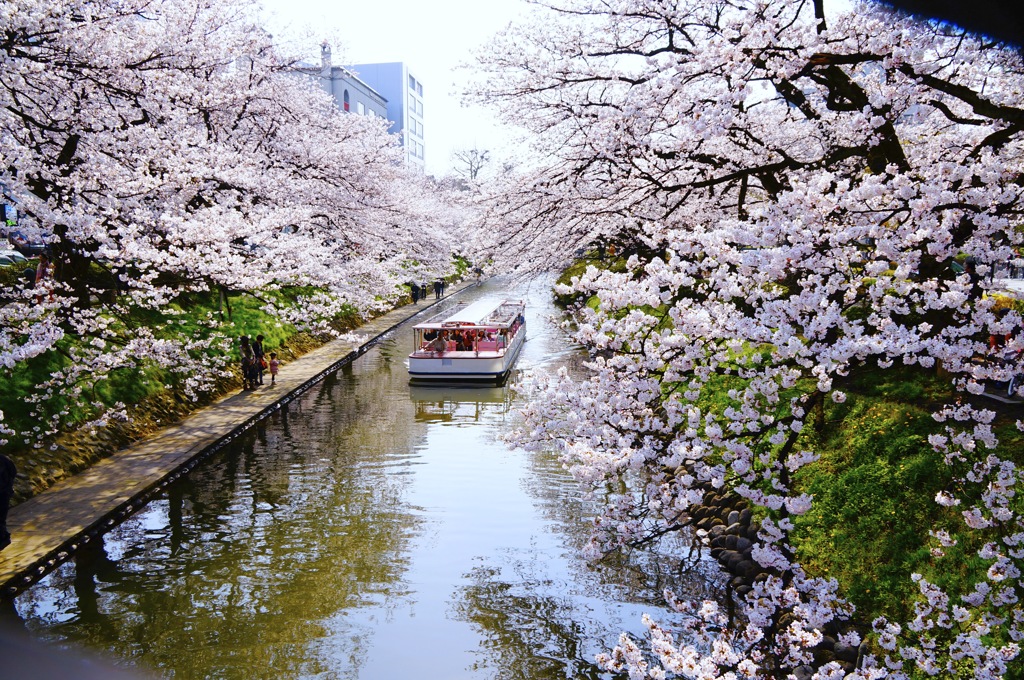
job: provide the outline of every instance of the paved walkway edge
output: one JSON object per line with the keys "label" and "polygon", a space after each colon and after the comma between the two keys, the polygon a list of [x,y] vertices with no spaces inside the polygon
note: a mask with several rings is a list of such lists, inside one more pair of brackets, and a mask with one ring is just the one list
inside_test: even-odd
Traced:
{"label": "paved walkway edge", "polygon": [[119,451],[10,509],[8,521],[13,543],[0,553],[0,598],[13,598],[69,559],[80,549],[136,512],[168,486],[190,472],[200,462],[377,344],[383,337],[402,324],[473,286],[473,282],[460,284],[439,300],[433,298],[425,305],[406,305],[370,320],[352,332],[361,338],[357,344],[343,338],[329,342],[282,366],[277,382],[282,391],[270,393],[268,386],[255,393],[229,393],[157,433]]}

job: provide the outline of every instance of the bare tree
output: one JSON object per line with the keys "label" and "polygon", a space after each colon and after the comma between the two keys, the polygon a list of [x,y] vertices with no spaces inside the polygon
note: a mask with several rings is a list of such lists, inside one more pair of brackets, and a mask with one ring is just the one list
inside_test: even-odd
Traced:
{"label": "bare tree", "polygon": [[451,156],[452,159],[455,164],[453,168],[456,173],[462,177],[469,180],[474,180],[478,179],[480,173],[490,160],[489,151],[479,149],[475,146],[470,149],[462,149],[454,151]]}

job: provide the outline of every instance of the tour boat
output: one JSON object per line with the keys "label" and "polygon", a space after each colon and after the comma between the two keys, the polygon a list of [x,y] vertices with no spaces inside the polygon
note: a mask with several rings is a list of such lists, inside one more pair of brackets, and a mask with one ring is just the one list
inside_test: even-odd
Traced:
{"label": "tour boat", "polygon": [[501,383],[505,381],[526,339],[525,318],[525,304],[521,301],[505,300],[500,302],[482,301],[458,306],[413,327],[415,348],[407,360],[411,382],[450,382]]}

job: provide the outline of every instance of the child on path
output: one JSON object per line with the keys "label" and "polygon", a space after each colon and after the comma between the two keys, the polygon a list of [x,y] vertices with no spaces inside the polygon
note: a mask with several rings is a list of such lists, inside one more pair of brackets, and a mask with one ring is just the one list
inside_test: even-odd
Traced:
{"label": "child on path", "polygon": [[278,372],[280,363],[277,358],[277,353],[272,351],[269,355],[270,359],[269,364],[269,371],[271,375],[271,385],[273,386],[276,381],[276,376]]}

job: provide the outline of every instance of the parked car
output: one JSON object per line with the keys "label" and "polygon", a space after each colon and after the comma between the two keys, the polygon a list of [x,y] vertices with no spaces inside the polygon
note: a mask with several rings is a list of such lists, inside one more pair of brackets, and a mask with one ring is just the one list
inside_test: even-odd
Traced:
{"label": "parked car", "polygon": [[45,242],[28,237],[23,231],[14,231],[9,235],[9,239],[14,248],[26,257],[35,257],[47,250],[48,246]]}
{"label": "parked car", "polygon": [[[18,251],[11,248],[4,248],[0,247],[0,257],[4,260],[1,264],[7,265],[8,264],[23,264],[28,262],[28,258]],[[5,261],[10,260],[10,262]]]}

